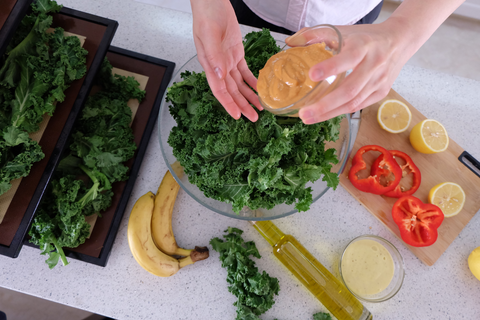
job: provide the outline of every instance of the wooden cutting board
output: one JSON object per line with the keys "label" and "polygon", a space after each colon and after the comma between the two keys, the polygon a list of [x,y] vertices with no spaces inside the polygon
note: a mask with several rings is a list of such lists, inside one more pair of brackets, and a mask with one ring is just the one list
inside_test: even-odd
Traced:
{"label": "wooden cutting board", "polygon": [[[392,89],[385,99],[363,110],[358,134],[344,171],[340,176],[340,183],[348,191],[392,232],[401,240],[398,227],[393,220],[391,213],[393,205],[397,199],[361,192],[352,185],[348,178],[348,173],[351,167],[351,160],[359,148],[365,145],[378,145],[390,150],[394,149],[402,151],[408,154],[420,170],[422,175],[421,185],[414,196],[427,203],[429,190],[438,183],[447,182],[455,182],[462,187],[466,195],[466,201],[463,209],[457,216],[445,218],[439,229],[439,235],[437,241],[432,246],[419,248],[410,246],[404,243],[419,259],[429,266],[434,264],[472,218],[480,210],[480,178],[458,159],[464,151],[456,142],[450,139],[447,151],[435,154],[422,154],[413,149],[409,141],[409,134],[414,125],[427,118]],[[410,109],[412,115],[412,119],[409,129],[402,133],[396,134],[389,133],[380,128],[376,118],[378,109],[383,101],[388,99],[397,99],[404,102]],[[380,153],[368,152],[364,158],[369,166]]]}

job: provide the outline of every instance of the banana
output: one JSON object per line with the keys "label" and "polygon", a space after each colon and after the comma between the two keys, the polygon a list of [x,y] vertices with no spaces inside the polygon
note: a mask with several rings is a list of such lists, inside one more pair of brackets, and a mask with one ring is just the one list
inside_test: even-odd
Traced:
{"label": "banana", "polygon": [[174,235],[172,227],[172,218],[173,210],[177,195],[180,187],[173,177],[170,171],[167,171],[159,187],[155,197],[155,202],[152,220],[152,235],[155,243],[160,250],[169,255],[180,256],[189,256],[192,251],[178,247]]}
{"label": "banana", "polygon": [[151,222],[154,206],[154,193],[148,192],[137,200],[130,214],[128,225],[128,241],[131,252],[137,262],[147,271],[157,276],[164,277],[172,276],[182,268],[197,261],[205,259],[208,255],[208,249],[205,247],[197,247],[186,257],[178,260],[167,255],[158,249],[153,241],[151,230]]}

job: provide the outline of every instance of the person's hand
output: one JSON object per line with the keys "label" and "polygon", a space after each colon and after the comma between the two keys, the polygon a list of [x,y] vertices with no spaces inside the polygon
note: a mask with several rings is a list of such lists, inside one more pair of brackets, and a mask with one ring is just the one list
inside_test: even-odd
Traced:
{"label": "person's hand", "polygon": [[251,106],[249,102],[255,105],[257,109],[262,110],[258,97],[248,85],[256,90],[257,80],[248,67],[244,57],[244,50],[240,28],[233,9],[228,0],[191,0],[193,16],[193,35],[199,61],[206,73],[206,77],[214,95],[233,118],[239,119],[242,114],[250,120],[255,122],[258,118],[258,114]]}
{"label": "person's hand", "polygon": [[[310,78],[315,81],[324,80],[330,76],[339,74],[348,70],[353,70],[340,84],[337,88],[315,103],[300,110],[299,115],[305,124],[311,124],[321,122],[342,114],[351,113],[377,102],[386,96],[403,66],[415,51],[410,48],[403,36],[388,24],[337,26],[343,38],[344,45],[339,54],[329,59],[323,61],[312,67],[309,72]],[[302,33],[294,35],[286,39],[286,43],[291,46],[301,46],[322,41],[318,38],[321,31],[311,28],[304,28]]]}

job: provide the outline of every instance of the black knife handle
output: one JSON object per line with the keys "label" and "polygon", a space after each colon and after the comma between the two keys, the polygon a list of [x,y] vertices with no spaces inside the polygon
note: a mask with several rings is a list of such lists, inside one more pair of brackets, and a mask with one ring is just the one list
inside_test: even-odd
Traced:
{"label": "black knife handle", "polygon": [[465,151],[459,156],[458,160],[462,163],[468,168],[475,174],[479,177],[480,177],[480,162],[477,160],[471,155],[467,152]]}

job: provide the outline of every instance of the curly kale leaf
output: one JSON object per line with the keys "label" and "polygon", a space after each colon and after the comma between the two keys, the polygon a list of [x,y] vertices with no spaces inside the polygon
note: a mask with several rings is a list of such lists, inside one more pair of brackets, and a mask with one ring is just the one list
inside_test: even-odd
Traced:
{"label": "curly kale leaf", "polygon": [[[108,188],[111,188],[110,183],[104,179],[101,183],[97,178],[99,173],[88,172],[93,180],[86,182],[77,178],[75,175],[65,175],[52,181],[44,200],[39,208],[39,212],[35,217],[29,233],[31,237],[30,242],[39,246],[42,250],[42,254],[50,256],[46,261],[50,268],[54,268],[60,259],[64,265],[68,264],[62,247],[74,248],[84,243],[89,235],[90,225],[86,222],[85,217],[108,208],[111,204],[113,193]],[[101,191],[107,188],[106,193]]]}
{"label": "curly kale leaf", "polygon": [[332,316],[328,313],[320,312],[313,314],[313,319],[316,320],[332,320]]}
{"label": "curly kale leaf", "polygon": [[[47,43],[45,43],[47,36],[46,31],[50,26],[52,22],[52,17],[45,14],[36,15],[32,13],[32,15],[25,17],[22,22],[25,29],[29,28],[29,33],[25,35],[21,34],[25,37],[14,47],[9,46],[7,49],[6,58],[0,70],[0,85],[1,85],[11,88],[15,87],[20,80],[20,72],[21,67],[26,61],[21,61],[20,58],[27,58],[31,56],[35,56],[37,52],[37,45],[40,52],[44,52],[48,50]],[[19,38],[14,34],[14,41]]]}
{"label": "curly kale leaf", "polygon": [[[72,81],[82,78],[86,71],[86,57],[87,51],[81,47],[79,39],[73,36],[65,37],[62,28],[56,28],[53,33],[48,33],[47,29],[51,26],[53,19],[51,14],[60,10],[61,6],[50,0],[38,0],[32,4],[32,13],[23,18],[20,25],[8,47],[7,52],[0,60],[0,133],[4,141],[0,143],[1,161],[0,194],[5,193],[11,186],[10,181],[14,179],[27,176],[34,162],[41,160],[44,156],[38,143],[28,138],[28,134],[37,131],[45,114],[52,115],[55,109],[55,103],[64,101],[64,92],[69,86]],[[20,139],[17,145],[11,141],[14,136]]]}
{"label": "curly kale leaf", "polygon": [[112,65],[105,59],[100,72],[95,80],[96,84],[101,84],[102,90],[93,96],[88,98],[86,105],[82,111],[82,115],[77,124],[76,130],[73,134],[73,141],[70,147],[72,156],[81,158],[86,167],[94,169],[103,174],[112,182],[123,181],[128,178],[128,167],[123,163],[134,156],[136,149],[134,138],[130,124],[132,120],[132,111],[126,104],[129,99],[136,99],[140,101],[145,97],[145,91],[139,89],[139,83],[132,77],[126,77],[118,75],[112,75]]}
{"label": "curly kale leaf", "polygon": [[109,61],[105,58],[101,66],[100,70],[94,80],[94,84],[103,87],[102,95],[107,97],[113,99],[124,101],[128,101],[130,99],[136,99],[141,102],[145,96],[145,91],[138,89],[139,83],[132,77],[127,77],[112,73],[112,66]]}
{"label": "curly kale leaf", "polygon": [[37,0],[32,4],[32,8],[34,12],[41,13],[55,13],[60,11],[63,6],[62,5],[58,5],[55,1],[49,0]]}
{"label": "curly kale leaf", "polygon": [[28,175],[34,163],[40,161],[45,156],[37,142],[33,141],[26,132],[21,131],[15,127],[9,127],[4,130],[2,137],[0,137],[0,194],[7,192],[11,187],[11,181]]}
{"label": "curly kale leaf", "polygon": [[29,233],[30,237],[30,242],[40,246],[42,256],[43,255],[48,255],[48,259],[45,261],[49,267],[51,269],[56,266],[60,258],[64,266],[68,264],[65,254],[55,235],[55,231],[58,224],[55,218],[51,218],[46,211],[40,210],[35,216]]}
{"label": "curly kale leaf", "polygon": [[97,171],[106,177],[111,183],[128,179],[128,167],[123,164],[135,155],[136,147],[133,134],[130,124],[132,120],[132,113],[127,104],[128,99],[137,99],[141,101],[145,95],[145,91],[139,89],[139,83],[132,77],[112,76],[112,65],[105,59],[99,74],[96,78],[96,83],[102,83],[102,89],[93,96],[89,97],[74,131],[72,142],[70,146],[71,154],[66,158],[70,165],[74,164],[74,158],[79,158],[86,168]]}
{"label": "curly kale leaf", "polygon": [[261,257],[253,241],[245,242],[241,236],[242,230],[230,227],[224,231],[228,233],[224,237],[225,241],[218,238],[213,238],[210,242],[214,250],[220,253],[220,259],[222,266],[227,269],[227,281],[229,284],[228,290],[239,299],[233,304],[237,307],[237,320],[258,319],[258,315],[263,314],[273,306],[274,302],[274,296],[279,294],[279,284],[278,279],[270,277],[264,270],[261,274],[250,256],[258,258],[262,258]]}
{"label": "curly kale leaf", "polygon": [[62,247],[75,247],[85,242],[89,234],[90,225],[86,221],[82,213],[83,207],[80,201],[84,195],[88,193],[88,189],[82,181],[75,178],[75,176],[66,176],[59,179],[53,180],[38,213],[35,217],[29,232],[30,238],[30,242],[39,246],[42,250],[42,254],[50,256],[46,261],[50,268],[55,267],[60,258],[64,266],[68,263]]}
{"label": "curly kale leaf", "polygon": [[249,68],[257,78],[259,70],[263,68],[270,57],[275,54],[279,52],[281,49],[277,44],[274,38],[270,34],[269,30],[264,28],[262,31],[256,32],[252,32],[246,35],[244,41],[245,59]]}
{"label": "curly kale leaf", "polygon": [[66,259],[62,247],[74,248],[85,242],[89,234],[90,225],[86,222],[85,217],[94,214],[99,214],[111,206],[113,195],[112,186],[114,182],[127,179],[128,167],[123,163],[133,157],[136,149],[133,133],[130,125],[132,118],[132,112],[126,101],[132,98],[143,98],[146,93],[138,88],[139,84],[131,77],[112,76],[112,67],[106,59],[97,78],[97,83],[103,83],[101,90],[94,95],[89,97],[79,119],[76,124],[71,137],[70,152],[61,160],[44,200],[29,232],[31,242],[43,248],[42,254],[48,254],[47,263],[51,269],[58,263],[59,259],[66,265]]}
{"label": "curly kale leaf", "polygon": [[74,80],[80,79],[86,73],[86,51],[81,47],[78,37],[63,37],[63,29],[57,28],[53,34],[43,34],[43,43],[36,46],[38,55],[23,55],[15,60],[19,65],[14,71],[18,74],[12,73],[5,81],[10,80],[9,85],[16,88],[14,92],[15,99],[11,103],[11,124],[29,132],[34,132],[39,129],[38,125],[42,120],[44,114],[52,115],[55,109],[55,103],[63,101],[65,97],[64,92]]}

